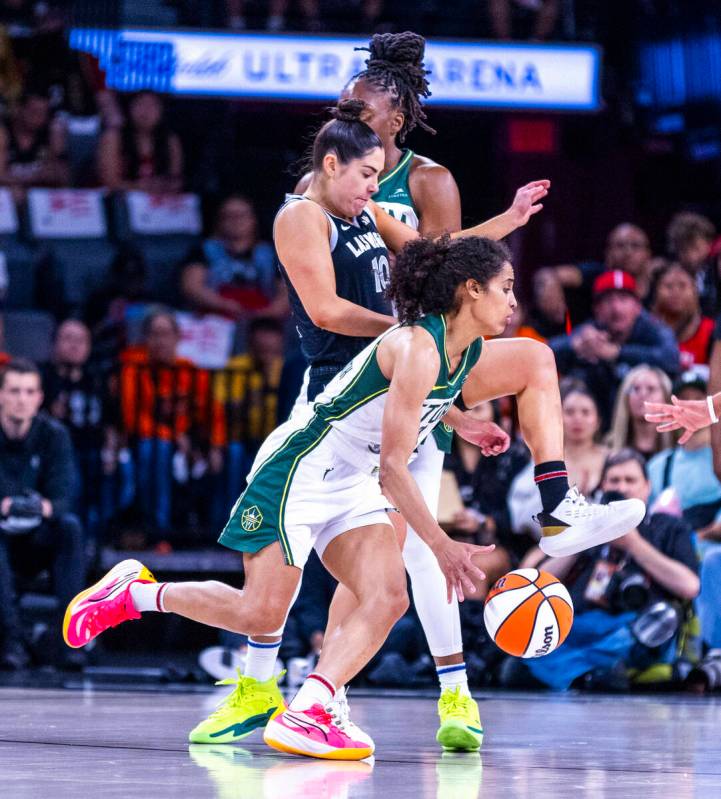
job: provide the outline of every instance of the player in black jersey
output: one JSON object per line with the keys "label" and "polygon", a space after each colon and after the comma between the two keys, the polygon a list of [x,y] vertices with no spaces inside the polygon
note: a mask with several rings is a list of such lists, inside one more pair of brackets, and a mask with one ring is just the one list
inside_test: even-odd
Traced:
{"label": "player in black jersey", "polygon": [[[375,34],[369,41],[367,67],[352,79],[341,96],[365,102],[363,119],[379,137],[384,147],[384,165],[373,201],[393,216],[427,237],[461,229],[461,202],[456,180],[447,168],[403,146],[407,136],[416,126],[435,134],[427,123],[422,104],[430,92],[423,61],[425,45],[424,37],[411,32]],[[441,691],[438,707],[440,722],[437,738],[442,745],[448,732],[457,739],[455,731],[459,717],[477,715],[477,707],[468,690],[462,643],[460,615],[457,603],[443,601],[444,584],[435,558],[413,530],[409,527],[403,552],[404,560],[413,585],[414,602],[436,665]],[[412,471],[430,507],[436,512],[445,453],[451,450],[452,434],[449,426],[441,424],[424,444],[412,466]],[[530,182],[518,191],[511,207],[484,226],[484,236],[501,239],[543,207],[539,202],[551,186],[548,180]],[[478,426],[471,416],[458,413],[449,420],[460,436],[482,446],[485,455],[498,454],[506,449],[511,441],[499,431]],[[497,553],[490,553],[483,566],[492,574],[500,575]],[[310,171],[298,184],[296,192],[303,193],[310,184],[313,175]],[[468,734],[468,748],[476,749],[481,735]],[[341,590],[334,603],[332,617],[342,610],[338,606],[343,594]],[[496,447],[488,448],[489,437]]]}

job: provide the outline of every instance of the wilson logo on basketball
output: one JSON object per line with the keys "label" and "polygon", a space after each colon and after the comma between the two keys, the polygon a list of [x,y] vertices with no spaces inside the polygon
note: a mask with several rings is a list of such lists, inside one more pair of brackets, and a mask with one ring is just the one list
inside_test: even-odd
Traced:
{"label": "wilson logo on basketball", "polygon": [[536,650],[535,656],[541,656],[547,654],[550,648],[553,638],[553,629],[555,628],[549,626],[544,629],[544,638],[542,647]]}

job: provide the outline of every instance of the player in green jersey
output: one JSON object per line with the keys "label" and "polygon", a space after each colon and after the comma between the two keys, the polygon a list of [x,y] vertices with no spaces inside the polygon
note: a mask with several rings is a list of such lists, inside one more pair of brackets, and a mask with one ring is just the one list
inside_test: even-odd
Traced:
{"label": "player in green jersey", "polygon": [[[278,750],[319,758],[360,760],[374,753],[373,741],[367,734],[329,709],[337,688],[348,682],[373,657],[408,604],[404,566],[397,534],[384,512],[394,504],[436,557],[450,597],[475,591],[473,580],[485,577],[472,558],[490,549],[452,541],[438,525],[408,467],[416,451],[460,394],[468,408],[507,394],[517,395],[521,428],[535,462],[543,506],[544,551],[562,555],[608,542],[636,526],[645,514],[645,504],[633,499],[602,505],[589,504],[568,483],[563,460],[563,432],[560,397],[553,354],[545,344],[523,339],[481,340],[502,333],[515,307],[513,270],[504,245],[475,236],[443,237],[436,241],[417,239],[402,250],[388,288],[401,324],[382,334],[351,361],[319,395],[304,426],[291,419],[269,436],[254,462],[246,491],[240,496],[220,541],[243,554],[245,585],[242,592],[218,582],[157,583],[145,567],[135,560],[124,561],[70,602],[62,629],[69,646],[84,646],[107,629],[153,611],[173,613],[213,626],[248,634],[265,635],[283,622],[300,580],[302,567],[312,547],[317,548],[327,569],[358,599],[352,613],[327,634],[316,670],[307,678],[287,708],[269,708],[264,741]],[[393,237],[396,221],[386,230]]]}

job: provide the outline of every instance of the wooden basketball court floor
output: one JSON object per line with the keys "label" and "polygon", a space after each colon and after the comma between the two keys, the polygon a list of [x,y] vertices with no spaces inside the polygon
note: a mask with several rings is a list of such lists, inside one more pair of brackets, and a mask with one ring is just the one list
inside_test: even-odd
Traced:
{"label": "wooden basketball court floor", "polygon": [[185,799],[288,799],[295,797],[342,799],[377,797],[384,799],[474,799],[478,797],[520,797],[558,799],[583,797],[704,799],[721,796],[721,703],[718,699],[677,696],[595,696],[499,693],[479,694],[486,735],[482,754],[442,754],[435,742],[435,703],[433,695],[350,695],[353,718],[374,736],[377,748],[374,763],[338,763],[291,757],[266,748],[257,732],[237,746],[188,746],[186,732],[215,705],[222,694],[167,690],[101,690],[88,684],[75,690],[0,687],[0,796],[10,799],[170,797]]}

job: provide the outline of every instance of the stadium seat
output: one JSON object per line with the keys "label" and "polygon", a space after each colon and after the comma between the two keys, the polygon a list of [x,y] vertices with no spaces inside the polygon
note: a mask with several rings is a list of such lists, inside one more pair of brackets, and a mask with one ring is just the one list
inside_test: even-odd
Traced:
{"label": "stadium seat", "polygon": [[38,311],[9,311],[4,314],[5,338],[5,350],[14,357],[28,358],[38,363],[42,363],[48,360],[51,354],[55,323],[53,318],[50,314]]}
{"label": "stadium seat", "polygon": [[36,280],[37,258],[36,254],[31,248],[14,237],[6,236],[0,236],[0,252],[5,256],[8,281],[8,286],[5,298],[5,307],[9,309],[29,309],[34,306],[36,298]]}
{"label": "stadium seat", "polygon": [[49,262],[46,267],[53,271],[52,280],[46,282],[55,286],[62,296],[54,298],[52,303],[44,302],[45,307],[62,308],[64,312],[82,307],[91,293],[105,281],[116,250],[108,238],[105,211],[99,192],[67,190],[44,190],[34,189],[29,192],[29,237],[39,246]]}
{"label": "stadium seat", "polygon": [[127,195],[116,195],[111,202],[111,214],[115,236],[119,241],[132,243],[142,254],[146,261],[148,269],[148,289],[154,298],[172,303],[176,299],[173,292],[176,285],[178,268],[192,246],[199,241],[200,225],[200,213],[190,215],[196,217],[189,227],[181,230],[164,227],[169,218],[165,215],[158,220],[156,229],[151,231],[152,223],[140,229],[137,221],[133,222]]}

